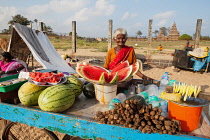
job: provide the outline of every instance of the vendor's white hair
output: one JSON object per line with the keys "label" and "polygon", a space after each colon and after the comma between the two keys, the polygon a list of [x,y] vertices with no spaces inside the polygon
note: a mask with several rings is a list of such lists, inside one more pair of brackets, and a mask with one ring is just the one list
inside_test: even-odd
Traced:
{"label": "vendor's white hair", "polygon": [[126,40],[127,38],[128,34],[127,36],[127,31],[126,30],[122,28],[119,28],[114,31],[114,35],[113,38],[115,39],[116,38],[118,34],[122,34],[125,35]]}

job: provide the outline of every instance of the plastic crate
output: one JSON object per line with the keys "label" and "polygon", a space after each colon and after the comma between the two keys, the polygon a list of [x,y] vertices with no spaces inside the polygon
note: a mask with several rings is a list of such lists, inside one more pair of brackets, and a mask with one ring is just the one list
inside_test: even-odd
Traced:
{"label": "plastic crate", "polygon": [[[24,83],[28,81],[26,80],[22,81],[21,81],[17,83],[6,86],[0,86],[0,92],[7,92],[20,88],[20,86],[24,84]],[[9,76],[2,78],[0,78],[0,82],[9,81],[7,80],[17,79],[19,75],[20,74],[17,74]]]}

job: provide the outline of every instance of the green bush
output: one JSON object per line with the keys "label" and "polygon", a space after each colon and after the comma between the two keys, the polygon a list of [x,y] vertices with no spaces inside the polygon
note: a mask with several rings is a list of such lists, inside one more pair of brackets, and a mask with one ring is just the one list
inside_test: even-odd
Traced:
{"label": "green bush", "polygon": [[192,37],[191,36],[187,34],[184,34],[177,39],[182,40],[192,40]]}

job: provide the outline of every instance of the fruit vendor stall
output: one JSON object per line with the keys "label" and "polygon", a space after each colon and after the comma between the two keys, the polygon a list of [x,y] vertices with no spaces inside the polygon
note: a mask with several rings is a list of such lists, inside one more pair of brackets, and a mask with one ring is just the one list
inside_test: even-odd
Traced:
{"label": "fruit vendor stall", "polygon": [[[107,102],[108,98],[96,95],[96,97],[89,95],[88,96],[82,93],[85,82],[83,84],[80,79],[73,75],[65,75],[61,72],[54,73],[48,72],[30,72],[28,81],[21,85],[18,91],[18,98],[20,99],[20,103],[16,105],[0,102],[0,117],[7,120],[24,124],[42,129],[46,129],[51,131],[55,131],[73,136],[78,136],[85,139],[98,139],[98,138],[110,140],[117,140],[121,139],[125,140],[144,139],[162,139],[160,140],[169,139],[179,140],[196,139],[209,139],[209,133],[205,135],[190,136],[182,132],[182,121],[177,119],[174,116],[173,112],[169,112],[170,118],[165,117],[161,114],[163,110],[146,103],[143,97],[133,98],[127,98],[124,102],[115,104],[113,109],[109,109]],[[100,67],[90,66],[90,64],[78,64],[76,69],[80,76],[86,79],[89,83],[93,82],[95,84],[105,86],[116,85],[119,81],[123,82],[125,80],[130,78],[138,69],[138,62],[135,65],[126,67],[126,75],[121,71],[113,71],[111,73]],[[208,101],[204,100],[190,100],[189,95],[192,93],[182,91],[182,94],[186,96],[182,101],[186,101],[185,104],[189,104],[194,101],[196,102],[195,106],[202,110],[202,106],[208,104]],[[100,69],[102,73],[97,73],[98,76],[90,79],[93,74],[90,68],[95,69]],[[9,136],[13,138],[15,134],[11,135],[12,131],[8,133],[3,133],[2,139],[7,139]],[[199,129],[210,129],[202,120],[202,124]],[[175,101],[169,101],[169,105],[182,104]],[[163,98],[168,99],[172,97],[163,92]],[[176,92],[181,91],[177,89],[180,88],[179,84],[174,84]],[[13,128],[11,126],[7,128],[7,132]],[[178,99],[177,93],[174,95]],[[181,85],[188,89],[185,85]],[[18,131],[22,129],[15,129]],[[59,139],[55,137],[52,139]]]}

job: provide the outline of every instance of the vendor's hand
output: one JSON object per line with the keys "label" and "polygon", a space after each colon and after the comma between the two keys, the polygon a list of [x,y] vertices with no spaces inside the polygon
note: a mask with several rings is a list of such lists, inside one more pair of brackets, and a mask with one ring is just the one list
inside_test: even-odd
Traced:
{"label": "vendor's hand", "polygon": [[154,79],[151,78],[146,76],[143,76],[142,79],[147,83],[151,83],[149,84],[153,83]]}

